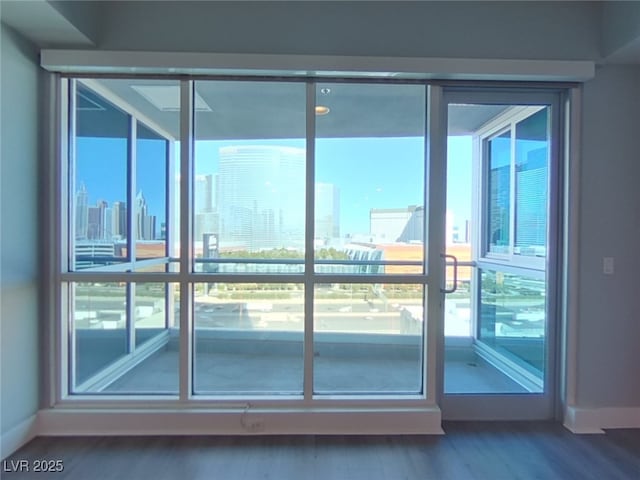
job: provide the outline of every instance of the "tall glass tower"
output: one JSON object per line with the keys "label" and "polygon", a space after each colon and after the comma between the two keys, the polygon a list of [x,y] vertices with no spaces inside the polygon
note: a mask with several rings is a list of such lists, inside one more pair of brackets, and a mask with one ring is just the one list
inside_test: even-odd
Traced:
{"label": "tall glass tower", "polygon": [[264,249],[283,248],[303,249],[304,243],[305,213],[305,149],[291,147],[259,145],[224,147],[220,149],[219,182],[220,244],[252,251]]}

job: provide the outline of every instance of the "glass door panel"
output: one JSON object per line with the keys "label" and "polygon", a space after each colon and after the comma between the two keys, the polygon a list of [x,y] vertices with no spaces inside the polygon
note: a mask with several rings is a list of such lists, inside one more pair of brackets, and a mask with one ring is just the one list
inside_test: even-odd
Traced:
{"label": "glass door panel", "polygon": [[329,82],[317,84],[315,90],[315,133],[314,272],[317,276],[314,286],[313,325],[313,394],[322,399],[332,395],[384,395],[388,396],[421,395],[425,392],[424,379],[425,295],[429,292],[424,284],[426,215],[425,158],[426,91],[424,85],[410,84],[354,83]]}
{"label": "glass door panel", "polygon": [[512,274],[497,270],[484,270],[480,270],[480,309],[478,327],[478,340],[510,363],[517,382],[531,392],[543,392],[545,370],[546,332],[546,304],[545,279],[543,274]]}
{"label": "glass door panel", "polygon": [[[451,92],[446,94],[448,119],[447,154],[447,221],[446,253],[458,258],[457,290],[446,295],[445,302],[443,369],[444,373],[442,405],[444,418],[458,419],[467,418],[550,418],[553,414],[553,386],[549,374],[552,364],[550,328],[554,319],[550,314],[555,298],[549,286],[555,272],[550,270],[547,257],[554,213],[551,208],[559,203],[552,202],[551,165],[557,165],[552,156],[552,114],[557,110],[555,96],[545,93],[538,95],[481,94],[474,103],[474,92]],[[449,266],[446,278],[453,278]]]}
{"label": "glass door panel", "polygon": [[317,285],[314,294],[314,391],[319,394],[421,394],[423,389],[422,382],[423,349],[422,344],[424,321],[424,286],[417,284],[358,284],[343,283],[328,285]]}
{"label": "glass door panel", "polygon": [[194,312],[195,336],[194,377],[194,389],[196,394],[215,395],[301,395],[303,387],[304,285],[291,283],[219,283],[211,284],[205,283],[195,285]]}
{"label": "glass door panel", "polygon": [[273,396],[278,395],[302,396],[303,391],[304,357],[304,313],[305,285],[280,276],[304,273],[305,268],[306,176],[306,85],[301,82],[213,80],[195,81],[194,199],[192,209],[194,265],[194,275],[218,275],[217,281],[205,280],[194,284],[193,303],[194,344],[193,367],[193,390],[196,395]]}
{"label": "glass door panel", "polygon": [[315,196],[315,228],[314,237],[316,273],[405,275],[424,273],[425,179],[425,89],[423,85],[386,84],[324,83],[316,85]]}

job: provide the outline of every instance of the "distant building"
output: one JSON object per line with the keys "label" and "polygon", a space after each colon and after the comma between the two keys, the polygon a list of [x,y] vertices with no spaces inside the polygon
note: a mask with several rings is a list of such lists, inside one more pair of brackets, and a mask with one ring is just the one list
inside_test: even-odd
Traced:
{"label": "distant building", "polygon": [[202,213],[213,212],[215,205],[215,192],[214,175],[210,174],[206,175],[196,175],[194,189],[194,209],[195,213]]}
{"label": "distant building", "polygon": [[91,240],[103,240],[103,235],[102,228],[104,220],[103,219],[103,209],[99,206],[89,206],[87,209],[87,228],[86,239]]}
{"label": "distant building", "polygon": [[388,242],[424,242],[424,207],[412,205],[405,208],[370,209],[370,232],[371,236],[374,241]]}
{"label": "distant building", "polygon": [[[421,244],[397,243],[373,243],[355,242],[344,246],[344,250],[351,260],[362,262],[379,262],[390,261],[416,263],[412,265],[388,265],[360,264],[350,267],[355,269],[353,273],[406,274],[422,273],[425,246]],[[455,244],[447,246],[447,253],[454,255],[462,262],[467,262],[471,260],[471,244]],[[471,267],[459,266],[457,277],[459,282],[470,282],[472,271]]]}
{"label": "distant building", "polygon": [[229,246],[253,251],[274,248],[304,248],[305,212],[305,149],[277,146],[237,146],[220,148],[218,208],[220,244],[222,248]]}
{"label": "distant building", "polygon": [[155,240],[155,235],[156,217],[153,215],[149,215],[146,201],[141,190],[136,197],[136,240]]}
{"label": "distant building", "polygon": [[219,214],[214,212],[196,212],[194,220],[194,237],[196,240],[201,239],[203,234],[208,233],[219,233]]}
{"label": "distant building", "polygon": [[76,243],[74,248],[76,257],[75,262],[75,268],[78,269],[87,268],[97,266],[102,266],[110,264],[114,262],[115,252],[115,246],[113,243],[105,242],[93,242],[81,241]]}
{"label": "distant building", "polygon": [[111,229],[112,233],[112,238],[117,239],[126,239],[127,235],[127,210],[126,203],[118,201],[113,203],[112,210],[112,225]]}
{"label": "distant building", "polygon": [[544,256],[546,252],[547,236],[547,200],[548,196],[547,187],[547,147],[542,147],[528,152],[525,160],[518,164],[516,170],[516,196],[517,218],[515,224],[515,237],[514,241],[516,253]]}
{"label": "distant building", "polygon": [[509,236],[510,228],[510,210],[511,206],[510,197],[510,164],[492,166],[489,175],[489,213],[489,240],[492,252],[507,252],[510,242]]}
{"label": "distant building", "polygon": [[79,190],[76,194],[75,203],[75,239],[87,239],[88,233],[88,193],[85,184],[82,183]]}
{"label": "distant building", "polygon": [[339,188],[333,184],[327,183],[315,183],[315,238],[324,240],[340,237],[340,203]]}

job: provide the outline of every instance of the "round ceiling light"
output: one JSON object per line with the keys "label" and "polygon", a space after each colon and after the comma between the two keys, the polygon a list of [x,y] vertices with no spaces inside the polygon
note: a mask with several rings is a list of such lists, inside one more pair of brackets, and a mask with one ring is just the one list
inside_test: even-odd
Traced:
{"label": "round ceiling light", "polygon": [[321,105],[317,105],[316,107],[315,105],[315,114],[319,116],[322,116],[328,114],[330,111],[329,107]]}

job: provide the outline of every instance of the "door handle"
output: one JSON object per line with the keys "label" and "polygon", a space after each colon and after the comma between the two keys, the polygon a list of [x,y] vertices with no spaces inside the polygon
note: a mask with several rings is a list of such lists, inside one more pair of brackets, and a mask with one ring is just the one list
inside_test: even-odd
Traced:
{"label": "door handle", "polygon": [[[453,293],[457,290],[458,270],[458,260],[456,256],[449,254],[440,254],[444,260],[444,269],[445,273],[443,282],[445,285],[440,289],[442,293],[447,294]],[[452,260],[453,264],[453,285],[451,289],[446,289],[446,275],[447,259]]]}

